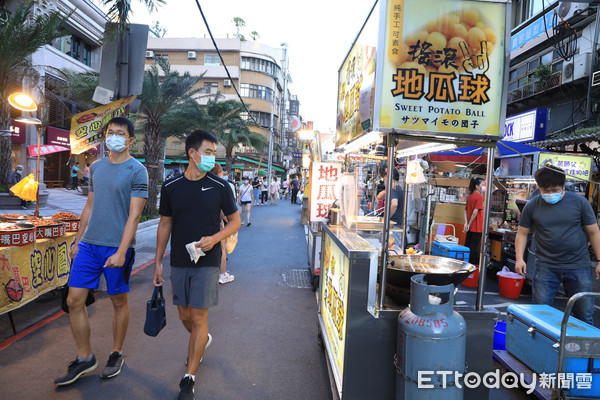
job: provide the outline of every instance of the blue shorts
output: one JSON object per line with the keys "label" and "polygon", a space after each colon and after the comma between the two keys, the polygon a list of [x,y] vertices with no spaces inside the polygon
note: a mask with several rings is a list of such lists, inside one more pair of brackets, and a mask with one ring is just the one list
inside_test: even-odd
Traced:
{"label": "blue shorts", "polygon": [[[116,252],[118,248],[91,244],[80,242],[78,250],[70,270],[69,283],[69,287],[98,289],[99,283],[100,275],[104,274],[107,284],[107,294],[112,295],[129,292],[129,276],[130,278],[133,263],[132,248],[127,250],[125,265],[117,268],[104,268],[106,260]],[[125,278],[125,269],[127,274]]]}

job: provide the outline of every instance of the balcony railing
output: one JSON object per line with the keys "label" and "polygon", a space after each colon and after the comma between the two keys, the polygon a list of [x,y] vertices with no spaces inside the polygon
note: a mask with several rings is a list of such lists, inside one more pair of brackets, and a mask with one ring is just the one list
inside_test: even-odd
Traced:
{"label": "balcony railing", "polygon": [[537,94],[548,90],[558,86],[562,84],[562,71],[557,71],[551,75],[549,80],[547,82],[543,83],[539,81],[534,81],[522,87],[509,91],[508,96],[508,103],[519,101]]}

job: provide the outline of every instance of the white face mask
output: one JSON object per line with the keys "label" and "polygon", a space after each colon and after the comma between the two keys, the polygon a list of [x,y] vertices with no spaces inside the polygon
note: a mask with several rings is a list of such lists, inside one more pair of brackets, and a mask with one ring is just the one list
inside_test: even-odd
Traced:
{"label": "white face mask", "polygon": [[125,144],[126,140],[124,137],[117,135],[109,135],[106,139],[106,144],[109,151],[116,153],[120,153],[124,151],[128,146]]}
{"label": "white face mask", "polygon": [[248,185],[249,181],[248,180],[244,180],[244,184],[247,185]]}

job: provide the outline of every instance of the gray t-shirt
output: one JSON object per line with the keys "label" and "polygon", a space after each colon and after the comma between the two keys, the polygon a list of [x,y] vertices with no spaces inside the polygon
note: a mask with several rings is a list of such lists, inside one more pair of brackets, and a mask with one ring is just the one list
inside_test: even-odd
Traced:
{"label": "gray t-shirt", "polygon": [[534,240],[536,248],[536,264],[549,267],[570,269],[586,267],[590,267],[590,262],[587,244],[588,239],[583,227],[597,223],[593,210],[585,198],[572,192],[566,191],[562,199],[557,203],[552,205],[547,203],[540,195],[534,197],[524,206],[519,225],[525,228],[535,228]]}
{"label": "gray t-shirt", "polygon": [[[119,247],[130,210],[130,201],[132,197],[148,198],[148,177],[146,169],[140,162],[132,158],[122,163],[112,164],[107,156],[93,163],[90,169],[90,177],[89,190],[94,193],[93,206],[87,229],[83,236],[82,241],[91,244],[113,247]],[[135,246],[135,236],[130,246]]]}

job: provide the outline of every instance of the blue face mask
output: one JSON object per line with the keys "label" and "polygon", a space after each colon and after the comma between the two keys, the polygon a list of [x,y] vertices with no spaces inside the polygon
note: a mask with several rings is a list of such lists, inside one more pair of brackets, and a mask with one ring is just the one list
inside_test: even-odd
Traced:
{"label": "blue face mask", "polygon": [[562,197],[564,192],[559,192],[561,193],[544,194],[540,194],[544,201],[545,201],[549,204],[555,204],[559,201],[560,201]]}
{"label": "blue face mask", "polygon": [[215,156],[210,155],[201,155],[201,161],[200,163],[196,163],[198,168],[201,172],[207,172],[211,171],[214,166],[215,162]]}
{"label": "blue face mask", "polygon": [[106,145],[109,150],[110,151],[116,153],[120,153],[124,151],[127,147],[126,143],[126,139],[124,137],[116,135],[108,135],[106,138]]}

